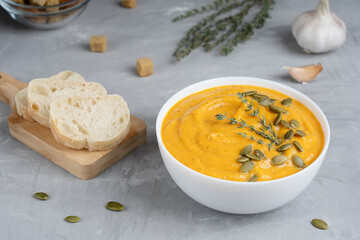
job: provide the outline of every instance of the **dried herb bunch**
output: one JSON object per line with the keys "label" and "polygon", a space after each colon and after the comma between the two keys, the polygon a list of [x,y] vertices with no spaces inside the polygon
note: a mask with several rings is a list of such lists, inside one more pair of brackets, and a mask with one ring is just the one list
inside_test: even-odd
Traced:
{"label": "dried herb bunch", "polygon": [[[232,52],[238,43],[248,40],[254,34],[254,29],[258,29],[262,27],[269,16],[269,11],[275,2],[274,0],[215,0],[214,2],[203,6],[201,8],[188,11],[181,15],[174,18],[173,21],[176,22],[189,17],[200,13],[209,12],[210,14],[204,18],[190,29],[185,36],[180,42],[173,55],[179,61],[190,54],[192,50],[202,46],[207,51],[209,51],[221,44],[222,44],[219,48],[222,55],[227,55]],[[245,17],[254,6],[258,6],[261,7],[250,22],[243,21]]]}

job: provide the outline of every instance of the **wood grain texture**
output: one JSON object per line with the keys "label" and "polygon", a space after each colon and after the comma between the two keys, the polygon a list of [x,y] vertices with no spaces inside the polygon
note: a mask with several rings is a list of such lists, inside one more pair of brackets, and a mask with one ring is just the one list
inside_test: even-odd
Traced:
{"label": "wood grain texture", "polygon": [[116,147],[108,150],[100,151],[77,150],[64,146],[57,142],[52,134],[50,129],[43,126],[36,122],[26,120],[18,115],[15,108],[14,97],[18,91],[27,86],[27,84],[17,80],[0,71],[0,100],[8,103],[13,110],[8,119],[9,129],[12,136],[32,149],[79,178],[86,180],[93,178],[112,165],[146,142],[146,123],[132,115],[130,119],[131,125],[129,133],[125,139]]}

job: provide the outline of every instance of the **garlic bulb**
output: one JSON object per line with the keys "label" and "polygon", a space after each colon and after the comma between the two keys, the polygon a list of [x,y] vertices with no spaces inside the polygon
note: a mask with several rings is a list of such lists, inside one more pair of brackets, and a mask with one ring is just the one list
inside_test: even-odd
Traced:
{"label": "garlic bulb", "polygon": [[307,83],[311,81],[323,70],[323,66],[322,63],[319,63],[315,64],[298,67],[294,67],[284,66],[283,68],[287,70],[288,70],[290,76],[297,81],[303,83]]}
{"label": "garlic bulb", "polygon": [[346,36],[346,26],[344,22],[333,13],[330,11],[329,4],[329,0],[320,0],[317,10],[305,12],[298,17],[294,22],[292,26],[292,33],[294,37],[297,41],[298,45],[303,48],[305,52],[310,53],[321,53],[330,51],[338,48],[344,43]]}

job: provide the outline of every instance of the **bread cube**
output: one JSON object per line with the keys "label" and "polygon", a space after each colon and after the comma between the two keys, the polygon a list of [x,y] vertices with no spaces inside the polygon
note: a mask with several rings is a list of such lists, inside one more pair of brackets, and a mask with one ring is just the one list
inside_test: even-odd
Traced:
{"label": "bread cube", "polygon": [[[45,6],[51,6],[60,4],[60,0],[46,0],[46,2]],[[55,12],[59,11],[59,7],[54,7],[52,8],[46,8],[45,10],[48,12]]]}
{"label": "bread cube", "polygon": [[153,63],[151,59],[146,57],[142,58],[140,58],[137,60],[136,69],[137,72],[140,77],[143,77],[151,75],[153,72]]}
{"label": "bread cube", "polygon": [[123,4],[121,5],[127,8],[134,8],[137,4],[137,0],[122,0],[121,4]]}
{"label": "bread cube", "polygon": [[29,1],[30,5],[43,6],[46,4],[46,0],[31,0]]}
{"label": "bread cube", "polygon": [[25,4],[25,1],[23,0],[12,0],[16,3],[21,4]]}
{"label": "bread cube", "polygon": [[[45,16],[41,16],[37,17],[27,17],[27,19],[35,23],[44,24],[47,22],[47,17]],[[31,9],[31,8],[27,10],[28,12],[37,13],[41,13],[41,11],[35,8],[33,9]]]}
{"label": "bread cube", "polygon": [[53,24],[59,22],[63,20],[63,17],[61,16],[51,16],[48,18],[48,22],[46,23],[51,24]]}
{"label": "bread cube", "polygon": [[90,48],[92,52],[105,52],[107,48],[107,36],[105,35],[95,35],[90,38]]}

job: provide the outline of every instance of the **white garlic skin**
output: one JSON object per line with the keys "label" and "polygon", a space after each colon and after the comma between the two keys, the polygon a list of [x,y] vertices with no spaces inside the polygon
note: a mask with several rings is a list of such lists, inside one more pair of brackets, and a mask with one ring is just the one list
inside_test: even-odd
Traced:
{"label": "white garlic skin", "polygon": [[298,17],[294,22],[292,26],[292,33],[297,42],[299,46],[303,48],[305,52],[310,53],[322,53],[330,51],[338,48],[343,45],[346,38],[346,26],[344,22],[333,13],[329,10],[329,0],[320,0],[319,6],[316,10],[305,12]]}

